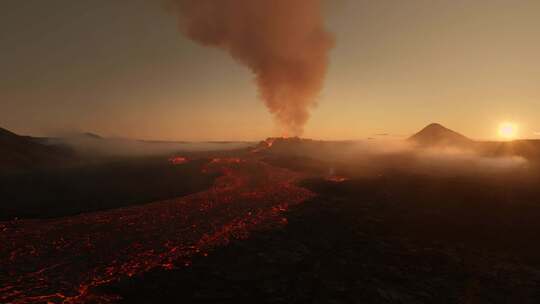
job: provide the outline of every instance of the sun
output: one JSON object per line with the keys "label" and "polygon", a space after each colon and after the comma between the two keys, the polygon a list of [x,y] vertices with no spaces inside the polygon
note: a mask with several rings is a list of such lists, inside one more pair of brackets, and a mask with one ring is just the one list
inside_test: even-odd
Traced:
{"label": "sun", "polygon": [[498,132],[500,137],[506,140],[511,140],[516,138],[517,136],[518,131],[518,127],[515,123],[509,122],[504,122],[499,125],[499,130]]}

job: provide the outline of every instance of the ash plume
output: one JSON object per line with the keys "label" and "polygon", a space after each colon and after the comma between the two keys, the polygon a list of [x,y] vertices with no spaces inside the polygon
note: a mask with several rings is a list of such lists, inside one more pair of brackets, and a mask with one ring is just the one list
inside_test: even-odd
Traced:
{"label": "ash plume", "polygon": [[320,0],[167,0],[167,7],[177,16],[180,30],[186,37],[202,45],[221,49],[226,51],[236,60],[247,67],[254,73],[260,96],[283,130],[293,135],[301,135],[303,128],[309,117],[310,108],[314,106],[319,93],[322,88],[329,60],[329,52],[333,45],[333,36],[325,30]]}

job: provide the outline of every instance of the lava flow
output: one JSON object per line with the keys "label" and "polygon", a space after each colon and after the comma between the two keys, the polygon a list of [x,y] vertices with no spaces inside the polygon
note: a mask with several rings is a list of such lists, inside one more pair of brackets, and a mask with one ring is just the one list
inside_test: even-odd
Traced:
{"label": "lava flow", "polygon": [[115,298],[103,298],[93,294],[93,289],[103,284],[143,273],[155,267],[171,268],[188,266],[191,256],[204,253],[216,246],[226,244],[230,239],[245,238],[253,230],[286,223],[282,214],[289,206],[303,202],[313,196],[311,192],[294,184],[301,176],[288,170],[277,168],[256,160],[224,159],[215,159],[206,166],[205,171],[217,171],[223,173],[209,190],[172,200],[51,220],[20,220],[0,223],[0,303],[74,303],[115,301]]}
{"label": "lava flow", "polygon": [[169,158],[169,163],[173,165],[180,165],[185,163],[189,161],[186,157],[178,156],[173,157]]}

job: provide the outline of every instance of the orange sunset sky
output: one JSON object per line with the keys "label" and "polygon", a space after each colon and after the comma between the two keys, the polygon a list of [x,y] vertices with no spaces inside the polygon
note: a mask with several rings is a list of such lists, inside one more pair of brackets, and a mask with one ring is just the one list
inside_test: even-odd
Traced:
{"label": "orange sunset sky", "polygon": [[[68,132],[88,131],[108,136],[171,140],[257,140],[281,133],[260,99],[250,71],[221,50],[200,47],[179,34],[175,19],[164,11],[159,1],[141,0],[124,1],[9,0],[0,2],[0,45],[0,126],[21,134],[52,135]],[[431,122],[437,122],[475,139],[498,139],[498,129],[502,122],[514,122],[520,138],[540,138],[540,1],[532,0],[381,1],[341,0],[324,3],[324,14],[328,30],[334,34],[336,43],[331,53],[331,61],[323,90],[305,128],[304,136],[321,139],[360,139],[384,133],[399,137],[412,134]]]}

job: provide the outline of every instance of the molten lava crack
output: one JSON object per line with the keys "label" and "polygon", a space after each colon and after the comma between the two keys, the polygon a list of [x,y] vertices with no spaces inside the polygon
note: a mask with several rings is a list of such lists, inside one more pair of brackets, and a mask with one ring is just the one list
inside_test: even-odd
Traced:
{"label": "molten lava crack", "polygon": [[[222,173],[211,189],[181,198],[144,205],[51,220],[28,220],[0,222],[0,269],[0,302],[5,303],[76,303],[97,300],[91,291],[94,287],[129,276],[138,275],[156,267],[171,268],[189,265],[190,257],[197,254],[204,254],[213,247],[225,244],[231,239],[247,237],[252,230],[287,223],[281,215],[290,206],[304,201],[315,194],[294,184],[301,176],[288,170],[277,168],[255,160],[225,159],[215,159],[206,166],[205,171],[218,171]],[[116,297],[99,298],[99,302],[115,302]]]}

